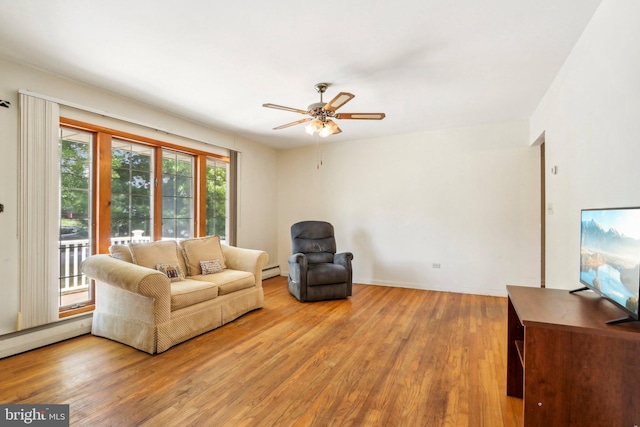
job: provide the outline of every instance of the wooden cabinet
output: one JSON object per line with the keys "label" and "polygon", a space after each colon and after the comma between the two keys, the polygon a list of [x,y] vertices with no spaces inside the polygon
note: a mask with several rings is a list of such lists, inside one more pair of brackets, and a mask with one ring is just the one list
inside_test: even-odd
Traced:
{"label": "wooden cabinet", "polygon": [[507,395],[524,399],[524,427],[557,426],[640,427],[640,321],[616,325],[606,325],[605,321],[621,317],[623,313],[612,304],[592,292],[583,292],[572,294],[565,290],[508,286],[508,340],[507,363]]}

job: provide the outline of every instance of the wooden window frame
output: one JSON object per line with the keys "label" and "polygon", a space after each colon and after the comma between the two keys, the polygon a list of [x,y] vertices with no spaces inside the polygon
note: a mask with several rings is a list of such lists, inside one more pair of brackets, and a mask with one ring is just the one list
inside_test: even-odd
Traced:
{"label": "wooden window frame", "polygon": [[[93,237],[91,250],[93,254],[107,253],[111,242],[111,143],[114,138],[142,145],[153,147],[155,151],[154,183],[155,187],[154,204],[154,239],[159,240],[162,234],[162,155],[163,149],[169,150],[192,156],[194,160],[194,226],[192,230],[194,237],[203,237],[206,233],[206,166],[207,158],[213,158],[223,162],[230,163],[230,157],[162,141],[102,126],[60,116],[59,126],[94,133],[93,156],[93,175],[92,183],[93,199],[91,205],[93,210],[91,232]],[[91,300],[84,306],[77,308],[64,307],[59,309],[59,317],[62,318],[90,311],[95,308],[95,283],[91,280]]]}

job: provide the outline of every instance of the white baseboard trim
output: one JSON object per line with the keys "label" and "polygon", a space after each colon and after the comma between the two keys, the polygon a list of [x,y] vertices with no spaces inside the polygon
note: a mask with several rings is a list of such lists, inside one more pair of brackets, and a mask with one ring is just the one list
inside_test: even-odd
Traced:
{"label": "white baseboard trim", "polygon": [[0,336],[0,358],[3,358],[48,345],[78,336],[90,333],[92,321],[92,314],[79,315],[80,316],[50,324]]}

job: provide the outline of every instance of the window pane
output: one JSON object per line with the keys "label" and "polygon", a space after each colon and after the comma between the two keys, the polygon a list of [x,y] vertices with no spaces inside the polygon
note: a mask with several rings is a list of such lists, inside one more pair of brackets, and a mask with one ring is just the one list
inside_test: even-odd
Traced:
{"label": "window pane", "polygon": [[176,210],[175,215],[176,218],[180,218],[187,219],[192,217],[191,212],[192,198],[176,198],[175,201]]}
{"label": "window pane", "polygon": [[130,218],[134,218],[138,220],[146,220],[148,223],[151,216],[151,206],[149,202],[149,198],[144,196],[131,196],[130,203],[131,212],[130,214]]}
{"label": "window pane", "polygon": [[176,166],[177,162],[175,156],[171,157],[171,153],[167,152],[163,152],[163,161],[162,170],[164,174],[171,175],[175,175],[177,167]]}
{"label": "window pane", "polygon": [[129,198],[127,194],[113,194],[111,198],[111,217],[112,221],[124,218],[128,218],[129,206]]}
{"label": "window pane", "polygon": [[176,220],[172,219],[169,219],[165,218],[164,220],[163,218],[162,234],[163,238],[172,239],[176,239],[177,237],[177,229]]}
{"label": "window pane", "polygon": [[131,189],[132,193],[139,194],[143,194],[148,195],[150,191],[151,187],[151,173],[147,172],[136,171],[132,173],[131,180]]}
{"label": "window pane", "polygon": [[192,232],[191,234],[192,226],[192,221],[189,219],[178,219],[180,220],[176,220],[177,236],[176,237],[181,239],[188,238],[192,237]]}
{"label": "window pane", "polygon": [[163,218],[168,219],[177,217],[176,216],[176,202],[175,198],[171,197],[163,197]]}
{"label": "window pane", "polygon": [[183,176],[191,177],[193,173],[193,168],[192,166],[193,162],[191,156],[182,155],[178,154],[177,157],[177,166],[176,175]]}
{"label": "window pane", "polygon": [[228,164],[214,159],[207,159],[206,174],[206,231],[207,235],[218,234],[222,240],[226,240],[227,195],[227,176]]}
{"label": "window pane", "polygon": [[111,228],[111,236],[113,244],[124,244],[128,243],[130,236],[132,235],[130,225],[130,221],[127,219],[117,219],[112,217]]}
{"label": "window pane", "polygon": [[58,245],[59,265],[59,307],[83,306],[92,300],[91,290],[88,278],[84,276],[80,270],[80,263],[91,254],[91,225],[92,221],[91,212],[91,158],[93,137],[91,133],[64,128],[60,128],[59,151],[59,164],[60,212]]}
{"label": "window pane", "polygon": [[131,172],[129,169],[119,168],[113,168],[111,173],[112,179],[111,186],[112,184],[112,192],[119,194],[127,194],[128,192],[129,183],[131,179]]}
{"label": "window pane", "polygon": [[115,139],[112,142],[111,205],[111,230],[112,244],[126,244],[132,241],[153,241],[153,200],[154,196],[153,175],[153,162],[154,148],[143,145]]}
{"label": "window pane", "polygon": [[131,153],[130,162],[132,169],[140,171],[152,172],[152,166],[151,149],[144,147],[139,151],[135,151]]}
{"label": "window pane", "polygon": [[178,197],[191,197],[192,193],[191,188],[192,178],[188,177],[182,177],[178,176],[175,180],[176,184],[175,191],[175,195]]}
{"label": "window pane", "polygon": [[136,242],[147,241],[149,240],[144,237],[152,235],[152,224],[145,220],[133,220],[131,222],[132,230],[131,228],[132,241]]}
{"label": "window pane", "polygon": [[195,162],[194,157],[169,150],[163,150],[162,193],[162,211],[163,215],[162,238],[170,239],[192,237],[194,228],[194,166]]}
{"label": "window pane", "polygon": [[163,178],[162,181],[163,183],[162,188],[162,192],[163,196],[172,197],[175,195],[176,189],[176,177],[174,176],[163,174]]}

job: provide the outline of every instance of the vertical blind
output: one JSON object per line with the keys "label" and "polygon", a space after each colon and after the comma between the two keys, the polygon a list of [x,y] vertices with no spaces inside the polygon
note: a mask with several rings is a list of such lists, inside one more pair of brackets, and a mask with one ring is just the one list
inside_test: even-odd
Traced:
{"label": "vertical blind", "polygon": [[57,263],[58,220],[59,214],[58,170],[58,143],[59,107],[57,103],[23,94],[19,94],[20,113],[18,217],[20,312],[18,314],[17,329],[19,330],[53,322],[58,320]]}
{"label": "vertical blind", "polygon": [[237,245],[238,200],[238,184],[239,152],[230,150],[230,155],[229,172],[227,176],[229,194],[228,201],[229,205],[228,210],[228,233],[227,240],[229,245],[233,246]]}

